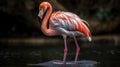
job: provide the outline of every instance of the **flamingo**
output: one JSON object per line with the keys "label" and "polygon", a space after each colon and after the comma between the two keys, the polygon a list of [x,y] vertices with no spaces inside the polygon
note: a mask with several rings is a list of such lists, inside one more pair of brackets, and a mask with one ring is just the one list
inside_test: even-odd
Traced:
{"label": "flamingo", "polygon": [[42,19],[41,31],[47,36],[54,36],[59,35],[63,36],[64,42],[64,52],[63,61],[62,63],[66,64],[66,58],[68,50],[67,45],[67,44],[66,40],[67,36],[73,37],[74,41],[76,45],[76,53],[74,62],[76,65],[78,57],[80,49],[80,48],[77,41],[76,36],[82,36],[80,35],[85,36],[89,41],[93,40],[91,38],[91,34],[89,29],[88,28],[89,24],[84,20],[83,20],[76,15],[76,14],[69,12],[59,11],[52,13],[52,7],[50,3],[48,2],[42,2],[41,4],[40,2],[39,8],[39,12],[38,16],[41,20]]}

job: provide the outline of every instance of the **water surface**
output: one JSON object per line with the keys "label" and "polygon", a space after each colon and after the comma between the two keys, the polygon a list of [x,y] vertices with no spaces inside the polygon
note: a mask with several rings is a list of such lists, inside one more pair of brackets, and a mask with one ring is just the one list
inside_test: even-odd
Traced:
{"label": "water surface", "polygon": [[[62,62],[63,54],[63,45],[59,44],[58,45],[54,45],[50,46],[52,45],[38,46],[2,46],[4,45],[3,43],[0,47],[0,67],[37,67],[35,66],[31,66],[27,64],[35,64],[47,62],[54,60],[61,60]],[[81,46],[81,50],[79,56],[78,61],[87,60],[99,62],[100,63],[92,66],[86,65],[80,66],[81,67],[120,67],[120,46],[116,46],[112,44],[81,44],[83,45],[79,45]],[[68,45],[68,49],[69,49],[67,57],[67,61],[73,61],[75,56],[75,46],[73,45]],[[42,67],[44,66],[40,66],[38,67]],[[90,46],[87,46],[88,45]]]}

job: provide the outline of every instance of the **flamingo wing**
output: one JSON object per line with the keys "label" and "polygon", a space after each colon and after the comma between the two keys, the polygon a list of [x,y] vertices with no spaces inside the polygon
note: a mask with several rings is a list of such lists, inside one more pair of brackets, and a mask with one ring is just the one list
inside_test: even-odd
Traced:
{"label": "flamingo wing", "polygon": [[68,12],[65,12],[59,11],[54,13],[53,13],[50,18],[50,23],[49,21],[50,25],[49,23],[50,27],[54,28],[58,28],[67,32],[70,31],[68,32],[73,32],[77,33],[77,36],[80,32],[80,34],[85,32],[83,31],[86,30],[89,32],[90,32],[87,26],[85,25],[87,24],[89,26],[87,22],[81,19],[76,15],[72,13]]}

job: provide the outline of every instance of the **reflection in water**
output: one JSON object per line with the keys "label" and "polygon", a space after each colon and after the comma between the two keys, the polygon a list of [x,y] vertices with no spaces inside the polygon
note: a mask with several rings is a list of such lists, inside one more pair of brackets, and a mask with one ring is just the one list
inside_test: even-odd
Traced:
{"label": "reflection in water", "polygon": [[65,63],[64,65],[63,62],[59,60],[55,60],[51,61],[42,63],[32,64],[27,64],[30,66],[38,66],[51,67],[96,67],[96,64],[98,64],[98,62],[89,60],[82,60],[77,62],[77,64],[74,64],[74,61],[67,61],[66,65]]}

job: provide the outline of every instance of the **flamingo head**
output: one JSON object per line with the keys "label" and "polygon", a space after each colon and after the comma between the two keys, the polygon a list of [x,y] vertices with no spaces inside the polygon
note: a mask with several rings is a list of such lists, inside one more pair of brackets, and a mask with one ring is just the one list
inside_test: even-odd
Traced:
{"label": "flamingo head", "polygon": [[47,7],[46,2],[42,2],[39,6],[39,10],[38,17],[40,17],[40,19],[43,19],[43,17],[47,9]]}

